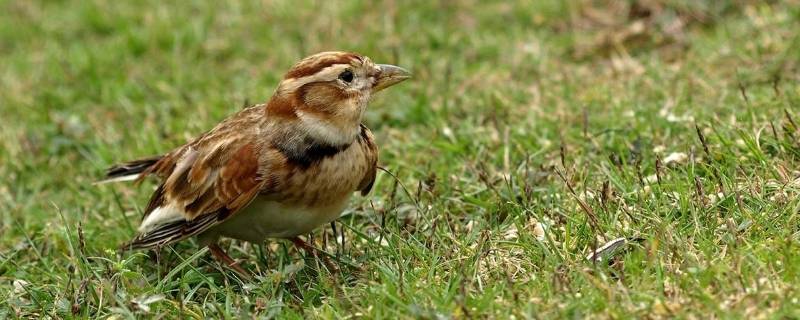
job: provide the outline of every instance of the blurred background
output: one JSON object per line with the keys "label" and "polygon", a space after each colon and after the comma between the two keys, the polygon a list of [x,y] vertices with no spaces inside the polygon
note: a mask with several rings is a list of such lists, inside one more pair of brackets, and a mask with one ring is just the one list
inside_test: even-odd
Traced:
{"label": "blurred background", "polygon": [[[58,292],[79,292],[79,279],[129,293],[112,297],[109,305],[96,305],[105,292],[81,301],[96,307],[77,308],[77,314],[97,316],[137,309],[127,301],[136,296],[164,292],[175,302],[181,289],[210,286],[202,277],[155,286],[159,279],[130,275],[111,277],[124,269],[141,275],[161,274],[140,255],[130,259],[113,255],[113,249],[132,234],[152,185],[92,186],[107,166],[120,161],[163,153],[186,142],[246,105],[267,101],[283,73],[303,56],[326,50],[356,51],[378,62],[400,65],[414,72],[414,79],[374,97],[365,122],[373,129],[381,147],[381,164],[393,171],[412,192],[404,195],[388,177],[382,175],[372,197],[356,200],[347,224],[369,236],[380,230],[380,213],[391,213],[389,247],[416,252],[429,231],[470,257],[470,245],[485,237],[502,242],[511,225],[527,248],[522,259],[512,254],[496,262],[520,267],[528,280],[517,280],[517,273],[486,273],[495,290],[476,289],[475,279],[464,286],[460,277],[419,282],[404,289],[385,286],[382,276],[365,276],[377,289],[357,285],[343,289],[348,297],[381,296],[374,302],[406,312],[499,315],[512,305],[558,314],[572,305],[603,313],[602,292],[585,298],[560,296],[555,280],[565,262],[554,258],[553,250],[580,258],[591,244],[624,234],[640,234],[688,222],[655,204],[637,211],[651,218],[629,219],[615,214],[602,221],[602,230],[587,230],[584,214],[566,196],[567,190],[551,169],[557,167],[573,174],[577,190],[599,189],[612,168],[636,164],[636,172],[620,171],[611,184],[631,203],[639,202],[631,192],[657,170],[655,162],[673,153],[700,154],[695,124],[722,137],[709,140],[740,151],[719,151],[723,172],[748,172],[744,176],[780,177],[781,173],[757,171],[777,165],[745,153],[751,139],[736,147],[740,137],[769,135],[782,140],[796,130],[800,52],[800,1],[694,1],[672,0],[608,1],[104,1],[0,1],[0,290],[11,303],[5,314],[23,315],[40,307],[69,315],[71,302],[61,306]],[[313,305],[334,316],[356,311],[378,316],[366,301],[330,302],[320,297],[340,289],[301,281],[285,300],[290,309]],[[412,268],[415,260],[389,258],[385,265],[370,254],[381,245],[354,243],[350,254],[373,271]],[[228,291],[204,295],[207,301],[233,300],[220,311],[255,310],[255,302]],[[657,300],[687,303],[679,298],[639,298],[615,306],[623,314],[640,312],[639,301],[651,309]],[[675,172],[674,192],[693,197],[696,181],[679,168]],[[777,152],[786,177],[792,177],[797,154]],[[662,297],[654,278],[630,289]],[[420,260],[431,270],[448,273],[461,267]],[[534,245],[548,226],[552,227],[554,243]],[[515,178],[526,181],[526,188],[504,190],[504,183]],[[444,247],[421,254],[429,258],[454,254]],[[279,282],[263,290],[266,301],[282,288]],[[387,299],[398,290],[415,293],[416,298]],[[707,194],[715,193],[715,180],[701,180]],[[689,244],[674,252],[714,250]],[[631,272],[645,277],[656,273],[646,266]],[[720,270],[708,276],[728,283],[727,273]],[[205,311],[199,294],[185,299]],[[727,299],[725,291],[710,293],[712,302]],[[215,271],[208,263],[193,263],[206,273]],[[711,304],[696,301],[698,310],[712,310]],[[35,292],[41,306],[20,292]],[[108,266],[85,257],[104,257]],[[176,253],[187,259],[194,250]],[[309,298],[307,290],[324,292]],[[551,303],[535,300],[550,295]],[[164,303],[161,310],[177,310]],[[433,283],[431,291],[418,290]]]}

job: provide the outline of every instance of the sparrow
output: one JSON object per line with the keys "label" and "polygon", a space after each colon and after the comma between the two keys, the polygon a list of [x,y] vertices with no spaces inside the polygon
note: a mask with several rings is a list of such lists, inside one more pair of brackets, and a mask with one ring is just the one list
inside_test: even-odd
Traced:
{"label": "sparrow", "polygon": [[350,52],[323,52],[302,59],[285,74],[268,102],[248,107],[229,117],[204,134],[162,155],[121,163],[108,169],[103,182],[126,181],[140,181],[148,176],[156,176],[160,182],[150,198],[135,237],[120,248],[124,250],[157,248],[195,236],[219,260],[243,275],[248,275],[217,243],[222,236],[259,244],[270,238],[287,238],[304,249],[311,247],[297,237],[338,218],[355,191],[365,195],[370,192],[376,177],[378,150],[371,132],[362,122],[372,94],[410,78],[410,72],[397,66],[373,63],[368,57]]}

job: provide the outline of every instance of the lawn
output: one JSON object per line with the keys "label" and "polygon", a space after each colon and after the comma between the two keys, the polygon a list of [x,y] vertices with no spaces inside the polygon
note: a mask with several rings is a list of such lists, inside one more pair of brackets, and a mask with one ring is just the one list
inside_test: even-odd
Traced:
{"label": "lawn", "polygon": [[[800,1],[770,1],[472,1],[274,1],[221,3],[200,1],[26,1],[0,0],[0,318],[247,318],[251,316],[291,318],[580,318],[585,317],[800,318]],[[411,69],[415,77],[374,97],[364,122],[376,133],[383,168],[370,195],[356,198],[334,226],[326,226],[307,237],[335,257],[342,270],[334,272],[282,239],[256,246],[226,239],[221,245],[258,278],[247,282],[215,261],[192,240],[154,252],[116,252],[118,245],[131,238],[155,183],[93,185],[113,163],[166,152],[208,129],[247,104],[266,101],[285,71],[301,57],[325,50],[347,50]],[[620,237],[616,250],[598,250]],[[586,259],[597,250],[600,259]]]}

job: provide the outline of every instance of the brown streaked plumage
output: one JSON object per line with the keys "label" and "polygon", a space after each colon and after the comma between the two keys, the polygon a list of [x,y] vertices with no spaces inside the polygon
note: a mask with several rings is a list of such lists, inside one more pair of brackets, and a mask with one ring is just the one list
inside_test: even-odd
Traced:
{"label": "brown streaked plumage", "polygon": [[106,181],[139,180],[149,175],[157,176],[161,182],[149,201],[137,236],[122,248],[129,249],[160,247],[195,235],[212,253],[228,265],[233,261],[216,244],[220,237],[229,237],[257,243],[268,238],[293,238],[337,218],[355,190],[366,196],[376,179],[377,149],[370,131],[361,122],[371,94],[409,78],[408,72],[396,66],[373,64],[369,58],[354,53],[340,52],[324,52],[303,59],[288,71],[269,101],[245,109],[228,118],[201,136],[161,156],[128,162],[109,169]]}

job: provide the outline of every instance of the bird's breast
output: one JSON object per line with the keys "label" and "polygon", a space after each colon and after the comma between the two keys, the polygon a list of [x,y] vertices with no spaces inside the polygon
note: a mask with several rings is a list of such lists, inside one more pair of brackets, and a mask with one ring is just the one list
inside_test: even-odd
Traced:
{"label": "bird's breast", "polygon": [[250,205],[234,216],[208,231],[216,236],[223,236],[258,243],[268,238],[286,238],[309,233],[319,226],[334,220],[339,216],[347,204],[347,197],[338,203],[334,203],[327,206],[309,206],[286,204],[261,197],[257,197]]}
{"label": "bird's breast", "polygon": [[348,198],[357,188],[374,162],[375,155],[358,140],[347,148],[333,155],[319,159],[307,166],[291,164],[281,170],[276,170],[275,186],[265,191],[265,195],[276,201],[287,204],[325,207],[339,202],[344,198]]}
{"label": "bird's breast", "polygon": [[203,237],[213,239],[222,236],[253,242],[260,242],[268,238],[286,238],[309,233],[319,226],[334,220],[339,217],[362,180],[374,164],[375,156],[371,149],[360,143],[355,144],[332,156],[324,158],[306,167],[296,166],[273,171],[274,175],[270,176],[272,186],[254,199],[250,204],[222,223],[209,230]]}

